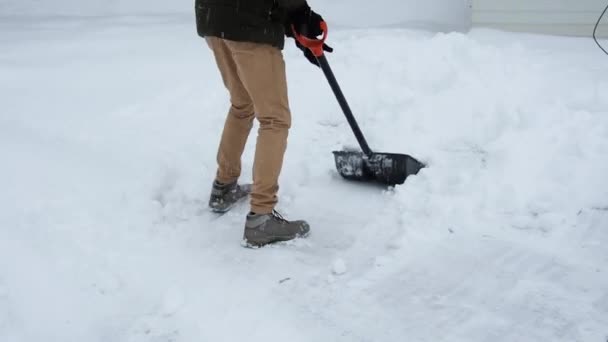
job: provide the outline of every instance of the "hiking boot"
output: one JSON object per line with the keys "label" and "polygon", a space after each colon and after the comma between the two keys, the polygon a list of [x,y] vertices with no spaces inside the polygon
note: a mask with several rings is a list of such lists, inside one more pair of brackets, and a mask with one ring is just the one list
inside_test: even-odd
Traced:
{"label": "hiking boot", "polygon": [[240,185],[236,182],[229,184],[222,184],[216,181],[214,181],[209,202],[209,206],[213,212],[220,213],[224,213],[228,211],[240,200],[245,198],[251,191],[251,185]]}
{"label": "hiking boot", "polygon": [[292,240],[299,237],[305,237],[309,234],[310,228],[309,224],[304,221],[289,221],[284,219],[278,212],[274,211],[269,214],[256,214],[250,213],[247,217],[244,233],[244,239],[249,246],[257,247],[261,247],[268,244],[276,242]]}

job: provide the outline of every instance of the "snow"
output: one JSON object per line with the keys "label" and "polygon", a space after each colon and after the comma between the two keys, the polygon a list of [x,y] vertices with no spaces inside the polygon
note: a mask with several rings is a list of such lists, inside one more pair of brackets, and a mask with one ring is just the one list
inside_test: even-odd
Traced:
{"label": "snow", "polygon": [[[373,149],[410,154],[425,161],[430,167],[393,189],[345,182],[335,172],[331,151],[356,143],[320,71],[311,66],[290,43],[286,51],[293,122],[281,185],[280,210],[289,218],[305,218],[312,224],[312,235],[307,239],[260,249],[246,249],[240,243],[247,206],[242,205],[220,218],[205,209],[215,169],[215,153],[228,101],[207,47],[196,35],[191,16],[72,18],[0,21],[0,157],[0,341],[20,342],[47,341],[238,341],[604,341],[608,336],[608,228],[608,108],[607,60],[589,39],[546,37],[483,30],[444,34],[391,28],[331,30],[330,42],[336,50],[328,58]],[[244,158],[244,181],[249,180],[255,139],[250,139]]]}
{"label": "snow", "polygon": [[346,273],[347,271],[347,267],[344,260],[340,258],[339,258],[335,260],[334,261],[332,267],[332,273],[335,275],[342,275]]}

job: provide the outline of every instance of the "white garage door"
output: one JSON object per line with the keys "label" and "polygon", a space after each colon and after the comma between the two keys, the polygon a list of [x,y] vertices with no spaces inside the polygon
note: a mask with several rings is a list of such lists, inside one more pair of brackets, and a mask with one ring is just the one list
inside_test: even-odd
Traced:
{"label": "white garage door", "polygon": [[[473,25],[511,30],[555,34],[590,36],[594,26],[600,14],[608,4],[608,0],[472,0],[473,14]],[[599,32],[605,37],[608,33],[608,18],[605,18]]]}

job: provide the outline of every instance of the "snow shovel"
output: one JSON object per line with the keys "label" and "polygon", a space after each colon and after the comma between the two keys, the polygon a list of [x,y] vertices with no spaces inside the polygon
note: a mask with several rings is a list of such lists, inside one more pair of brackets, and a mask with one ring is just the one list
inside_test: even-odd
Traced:
{"label": "snow shovel", "polygon": [[354,134],[363,152],[355,151],[334,151],[335,164],[340,175],[345,179],[359,181],[374,181],[391,186],[404,183],[407,177],[418,173],[425,165],[409,155],[404,154],[382,153],[372,151],[358,125],[343,93],[324,54],[323,46],[328,34],[328,28],[326,22],[320,22],[323,35],[321,39],[311,39],[299,34],[294,30],[294,35],[298,42],[310,50],[317,59]]}

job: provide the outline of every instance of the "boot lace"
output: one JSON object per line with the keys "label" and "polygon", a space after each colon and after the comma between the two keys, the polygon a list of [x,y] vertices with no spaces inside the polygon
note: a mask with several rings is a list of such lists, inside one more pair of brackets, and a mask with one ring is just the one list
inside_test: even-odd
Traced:
{"label": "boot lace", "polygon": [[272,216],[277,220],[281,222],[289,223],[289,221],[282,216],[278,211],[274,210],[272,212]]}

